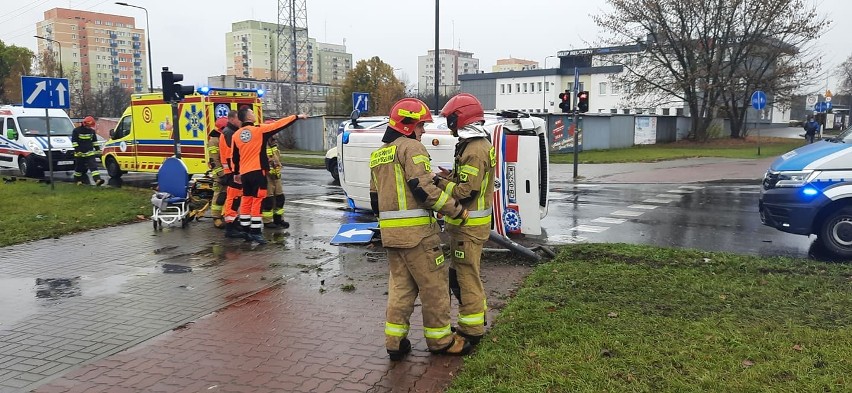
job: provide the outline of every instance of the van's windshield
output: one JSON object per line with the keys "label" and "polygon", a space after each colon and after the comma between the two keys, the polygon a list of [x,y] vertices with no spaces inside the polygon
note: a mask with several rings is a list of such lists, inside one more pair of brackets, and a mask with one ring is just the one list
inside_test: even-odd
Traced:
{"label": "van's windshield", "polygon": [[[24,136],[47,136],[47,123],[44,116],[41,117],[19,117],[17,118],[20,129]],[[73,129],[73,124],[69,118],[61,117],[50,117],[50,136],[71,136]]]}

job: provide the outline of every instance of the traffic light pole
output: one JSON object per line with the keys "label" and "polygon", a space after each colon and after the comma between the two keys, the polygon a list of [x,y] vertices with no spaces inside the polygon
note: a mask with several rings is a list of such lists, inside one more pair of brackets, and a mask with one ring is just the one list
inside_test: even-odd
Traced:
{"label": "traffic light pole", "polygon": [[573,178],[575,181],[578,177],[578,168],[579,156],[578,158],[579,149],[578,145],[580,140],[581,129],[579,126],[578,120],[579,118],[577,109],[576,102],[574,106],[573,117],[573,125],[575,129],[574,135],[573,146]]}
{"label": "traffic light pole", "polygon": [[178,125],[179,117],[179,102],[172,101],[171,104],[173,121],[172,130],[173,134],[174,146],[175,157],[179,159],[181,158],[181,151],[180,128]]}

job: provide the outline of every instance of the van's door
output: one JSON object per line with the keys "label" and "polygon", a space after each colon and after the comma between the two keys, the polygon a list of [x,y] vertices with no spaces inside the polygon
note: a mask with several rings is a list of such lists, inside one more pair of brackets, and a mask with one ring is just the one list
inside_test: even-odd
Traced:
{"label": "van's door", "polygon": [[[114,149],[109,150],[118,162],[120,171],[136,171],[138,167],[137,156],[137,143],[133,129],[132,114],[121,118],[117,124],[109,145]],[[109,162],[103,162],[112,177],[113,175]]]}
{"label": "van's door", "polygon": [[16,165],[14,161],[16,155],[12,150],[20,150],[22,146],[17,143],[17,136],[16,138],[17,129],[12,118],[0,118],[0,126],[2,126],[2,135],[0,135],[0,167],[12,168]]}

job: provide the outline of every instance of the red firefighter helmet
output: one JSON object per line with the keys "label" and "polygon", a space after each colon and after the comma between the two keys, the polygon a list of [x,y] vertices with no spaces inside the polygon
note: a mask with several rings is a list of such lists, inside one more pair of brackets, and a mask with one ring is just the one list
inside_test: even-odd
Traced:
{"label": "red firefighter helmet", "polygon": [[95,125],[95,120],[92,116],[88,116],[84,118],[82,122],[82,125],[88,127],[94,127]]}
{"label": "red firefighter helmet", "polygon": [[475,96],[467,93],[460,93],[451,98],[446,104],[441,111],[441,115],[447,118],[448,129],[456,130],[462,128],[470,124],[484,120],[484,111],[480,102]]}
{"label": "red firefighter helmet", "polygon": [[412,134],[417,124],[424,122],[433,122],[432,116],[426,104],[420,100],[415,98],[403,98],[393,105],[389,118],[389,127],[407,136]]}
{"label": "red firefighter helmet", "polygon": [[226,117],[219,117],[215,122],[215,127],[218,131],[222,131],[228,124],[228,118]]}

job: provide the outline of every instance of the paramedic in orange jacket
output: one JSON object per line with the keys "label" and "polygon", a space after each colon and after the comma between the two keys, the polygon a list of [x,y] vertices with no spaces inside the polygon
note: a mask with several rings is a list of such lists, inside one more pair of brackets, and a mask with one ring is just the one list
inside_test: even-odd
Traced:
{"label": "paramedic in orange jacket", "polygon": [[262,202],[267,193],[267,174],[270,169],[266,152],[268,140],[273,134],[292,124],[297,120],[307,118],[305,114],[287,116],[269,124],[255,125],[255,115],[250,108],[246,107],[238,111],[238,117],[242,124],[240,129],[234,134],[233,143],[233,161],[236,166],[234,170],[241,180],[243,191],[240,209],[240,223],[244,228],[250,227],[248,240],[262,244],[267,243],[262,234],[263,225],[261,208]]}
{"label": "paramedic in orange jacket", "polygon": [[[226,192],[223,204],[223,215],[225,223],[225,238],[240,238],[247,239],[248,234],[241,231],[237,217],[242,191],[242,184],[235,182],[233,170],[235,166],[232,153],[233,139],[233,135],[240,127],[240,122],[238,118],[237,111],[231,110],[228,114],[228,124],[222,129],[219,144],[223,170],[223,177],[221,180],[226,187]],[[219,196],[221,201],[222,195]]]}
{"label": "paramedic in orange jacket", "polygon": [[383,145],[371,154],[369,165],[371,170],[370,193],[372,207],[378,218],[382,242],[387,251],[390,272],[385,331],[386,349],[391,360],[401,360],[411,349],[409,338],[410,319],[419,293],[422,305],[423,328],[427,346],[432,353],[462,355],[469,353],[471,346],[464,338],[453,334],[451,328],[448,270],[438,234],[439,226],[434,216],[434,211],[465,221],[468,212],[454,199],[435,185],[436,176],[431,170],[429,153],[419,140],[424,131],[424,123],[433,121],[428,108],[422,101],[412,98],[403,98],[392,107],[387,130],[382,139]]}

